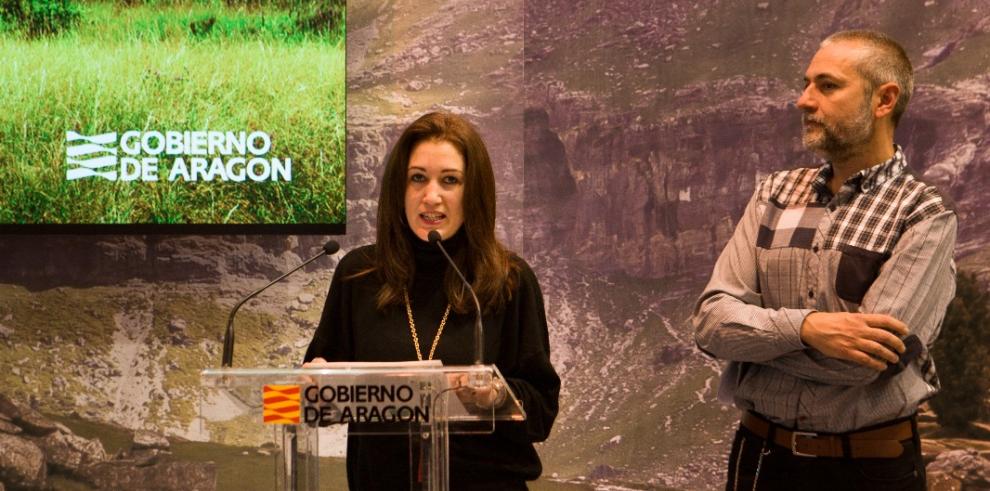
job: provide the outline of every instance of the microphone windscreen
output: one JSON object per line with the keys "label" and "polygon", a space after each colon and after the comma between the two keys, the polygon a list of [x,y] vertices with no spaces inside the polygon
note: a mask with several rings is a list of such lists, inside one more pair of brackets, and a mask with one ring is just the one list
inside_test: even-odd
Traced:
{"label": "microphone windscreen", "polygon": [[428,240],[431,244],[435,244],[440,241],[441,241],[441,234],[436,230],[431,230],[428,234]]}
{"label": "microphone windscreen", "polygon": [[338,242],[334,240],[331,240],[324,244],[323,249],[326,255],[330,255],[334,254],[340,250],[340,246]]}

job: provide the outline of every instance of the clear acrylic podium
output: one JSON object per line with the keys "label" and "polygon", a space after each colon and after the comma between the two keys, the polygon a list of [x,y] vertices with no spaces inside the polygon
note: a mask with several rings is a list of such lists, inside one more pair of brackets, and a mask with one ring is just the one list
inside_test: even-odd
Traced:
{"label": "clear acrylic podium", "polygon": [[[426,366],[411,364],[389,364],[352,363],[335,365],[331,368],[307,369],[224,368],[204,370],[201,374],[205,397],[216,391],[240,402],[247,410],[258,432],[273,431],[278,449],[274,467],[276,490],[309,490],[328,489],[321,486],[319,464],[319,426],[347,425],[350,435],[408,435],[411,446],[418,447],[420,466],[410,477],[410,489],[436,491],[449,489],[449,434],[491,434],[496,421],[523,421],[526,416],[521,404],[495,365],[443,366]],[[508,392],[504,402],[497,408],[480,407],[464,396],[475,387],[488,387],[499,380]]]}

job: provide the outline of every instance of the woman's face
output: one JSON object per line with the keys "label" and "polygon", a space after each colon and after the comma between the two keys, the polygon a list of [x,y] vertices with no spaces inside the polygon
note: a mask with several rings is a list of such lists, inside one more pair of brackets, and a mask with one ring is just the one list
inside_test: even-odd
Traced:
{"label": "woman's face", "polygon": [[417,237],[424,241],[428,240],[429,231],[437,230],[443,239],[447,239],[455,234],[464,222],[463,204],[464,186],[464,160],[462,155],[451,143],[441,140],[428,140],[417,143],[411,154],[407,171],[407,182],[405,194],[405,213],[408,224]]}

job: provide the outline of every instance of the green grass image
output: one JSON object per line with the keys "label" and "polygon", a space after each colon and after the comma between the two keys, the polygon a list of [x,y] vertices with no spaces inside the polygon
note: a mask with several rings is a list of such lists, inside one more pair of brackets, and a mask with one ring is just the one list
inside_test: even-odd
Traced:
{"label": "green grass image", "polygon": [[[179,224],[344,223],[345,219],[345,66],[343,9],[336,20],[319,14],[330,2],[231,2],[91,2],[78,2],[79,20],[58,35],[34,36],[5,20],[0,23],[0,132],[0,224],[95,224],[158,223]],[[175,155],[158,155],[158,182],[110,180],[97,177],[67,180],[66,131],[89,136],[105,133],[187,131],[266,132],[272,146],[262,159],[291,159],[292,181],[235,182],[205,181],[168,180]],[[209,162],[241,155],[203,155]],[[182,155],[188,166],[192,156]]]}

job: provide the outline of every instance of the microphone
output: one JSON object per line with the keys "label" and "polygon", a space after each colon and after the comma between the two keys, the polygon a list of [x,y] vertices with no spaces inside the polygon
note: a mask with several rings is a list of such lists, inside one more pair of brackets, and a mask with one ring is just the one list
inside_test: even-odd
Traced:
{"label": "microphone", "polygon": [[222,365],[223,368],[231,368],[232,362],[234,343],[234,334],[233,323],[235,315],[239,308],[245,303],[271,286],[324,255],[332,255],[336,253],[340,250],[340,246],[338,242],[331,240],[324,244],[321,252],[290,271],[282,275],[268,284],[252,293],[239,302],[232,310],[229,315],[223,342]]}
{"label": "microphone", "polygon": [[429,242],[436,245],[441,251],[455,272],[469,291],[476,307],[475,334],[475,359],[474,364],[479,365],[483,364],[483,336],[482,313],[480,304],[474,290],[458,268],[441,243],[441,236],[439,232],[435,230],[431,230],[428,234],[428,238]]}

